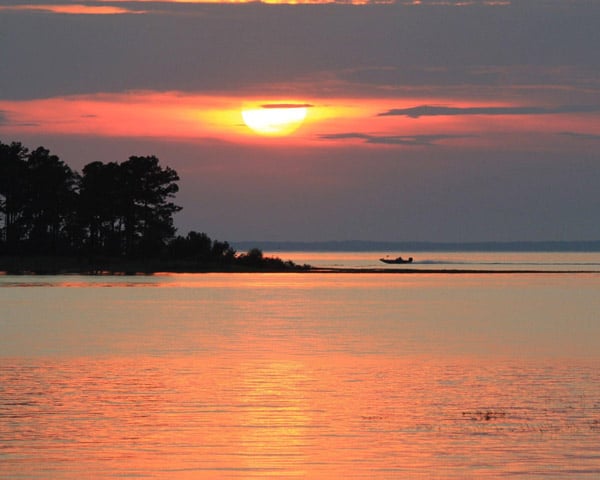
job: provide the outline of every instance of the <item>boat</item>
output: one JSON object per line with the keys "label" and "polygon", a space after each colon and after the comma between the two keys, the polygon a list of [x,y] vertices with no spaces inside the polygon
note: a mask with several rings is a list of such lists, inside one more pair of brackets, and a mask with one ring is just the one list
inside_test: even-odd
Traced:
{"label": "boat", "polygon": [[380,261],[387,264],[403,264],[412,263],[414,258],[410,257],[408,259],[404,259],[400,256],[398,257],[393,259],[389,258],[380,258]]}

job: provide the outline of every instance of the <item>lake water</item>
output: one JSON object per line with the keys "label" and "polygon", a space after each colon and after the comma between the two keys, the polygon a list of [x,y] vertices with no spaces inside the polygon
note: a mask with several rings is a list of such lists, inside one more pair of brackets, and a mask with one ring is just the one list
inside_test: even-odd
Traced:
{"label": "lake water", "polygon": [[[600,271],[600,252],[413,252],[316,252],[296,251],[294,252],[275,252],[266,254],[286,259],[290,259],[301,265],[308,264],[316,267],[331,268],[346,268],[369,269],[377,268],[427,270],[435,269],[456,270],[485,270],[504,271],[511,270],[572,271]],[[390,265],[380,262],[380,258],[395,258],[401,255],[405,260],[413,256],[413,262],[409,264]]]}
{"label": "lake water", "polygon": [[[0,276],[0,478],[78,479],[85,478],[440,478],[599,479],[600,473],[600,273],[418,274],[348,273],[216,274],[135,276]],[[543,254],[545,263],[564,264],[565,270],[589,269],[600,257],[596,253],[565,259],[564,254]],[[370,261],[361,254],[344,254],[333,260],[340,266],[359,267]],[[478,266],[507,263],[502,254],[479,254]],[[538,254],[527,254],[520,263],[540,263]],[[277,255],[301,261],[305,254]],[[326,263],[332,254],[316,255]],[[422,258],[435,259],[441,254],[429,253]]]}

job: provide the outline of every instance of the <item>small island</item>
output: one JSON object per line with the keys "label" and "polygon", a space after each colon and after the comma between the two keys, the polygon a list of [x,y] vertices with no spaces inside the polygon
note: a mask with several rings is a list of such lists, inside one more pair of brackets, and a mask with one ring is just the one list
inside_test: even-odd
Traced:
{"label": "small island", "polygon": [[185,236],[177,235],[172,216],[183,208],[172,202],[179,189],[177,172],[169,167],[162,167],[156,156],[132,156],[124,162],[92,162],[84,166],[81,174],[74,171],[58,157],[42,146],[30,151],[18,141],[7,144],[0,142],[0,272],[12,274],[58,274],[71,273],[94,274],[126,274],[168,272],[270,272],[303,271],[310,269],[275,257],[266,257],[260,249],[254,248],[239,254],[225,241],[213,240],[207,234],[191,231]]}

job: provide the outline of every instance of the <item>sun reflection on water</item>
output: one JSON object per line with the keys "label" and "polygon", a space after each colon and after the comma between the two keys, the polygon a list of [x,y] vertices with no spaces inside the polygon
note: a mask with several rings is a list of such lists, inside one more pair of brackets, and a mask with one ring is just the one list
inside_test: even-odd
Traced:
{"label": "sun reflection on water", "polygon": [[[597,353],[597,277],[501,277],[495,276],[284,275],[214,274],[114,280],[113,289],[102,286],[107,279],[90,279],[80,288],[77,279],[55,279],[59,287],[1,287],[0,348],[0,477],[53,478],[71,479],[129,477],[184,478],[263,478],[267,477],[338,478],[412,478],[431,473],[449,479],[510,476],[567,478],[562,473],[574,464],[590,478],[600,474],[597,443],[600,426],[600,359]],[[127,282],[140,280],[161,288],[131,287]]]}

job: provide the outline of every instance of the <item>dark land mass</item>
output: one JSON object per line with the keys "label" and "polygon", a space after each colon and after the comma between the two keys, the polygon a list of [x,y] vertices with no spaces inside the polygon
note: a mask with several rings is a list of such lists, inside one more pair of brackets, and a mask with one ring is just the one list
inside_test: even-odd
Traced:
{"label": "dark land mass", "polygon": [[267,252],[290,251],[304,251],[311,252],[316,251],[339,252],[362,251],[399,251],[422,252],[600,252],[600,240],[598,241],[522,241],[500,242],[422,242],[342,241],[302,242],[294,241],[246,241],[232,242],[232,246],[241,250],[248,248],[259,248]]}
{"label": "dark land mass", "polygon": [[64,274],[107,275],[111,274],[118,275],[153,274],[161,272],[170,273],[249,272],[298,272],[310,270],[308,265],[300,265],[274,257],[257,256],[253,258],[247,254],[239,254],[229,261],[214,262],[192,259],[162,259],[158,258],[148,259],[102,258],[92,260],[66,256],[0,256],[0,273],[18,275],[26,274],[49,275]]}
{"label": "dark land mass", "polygon": [[495,242],[461,243],[341,241],[321,242],[239,242],[234,245],[211,238],[205,233],[192,230],[185,235],[178,234],[172,217],[183,208],[174,202],[178,187],[179,176],[173,168],[162,166],[156,156],[132,156],[123,161],[93,162],[86,164],[80,173],[73,170],[57,156],[41,146],[31,151],[19,142],[4,143],[0,141],[0,272],[11,274],[58,274],[69,273],[92,274],[125,274],[169,272],[266,272],[454,273],[483,273],[469,270],[363,269],[319,269],[263,255],[263,250],[276,251],[553,251],[600,251],[600,241],[570,242]]}
{"label": "dark land mass", "polygon": [[239,253],[227,242],[210,238],[205,232],[190,231],[185,235],[176,235],[173,216],[183,208],[174,202],[178,187],[179,176],[175,170],[162,166],[156,156],[132,156],[121,162],[91,162],[84,166],[81,173],[75,172],[57,156],[42,146],[31,151],[19,142],[5,143],[0,142],[0,272],[19,274],[31,273],[42,274],[80,273],[92,274],[115,273],[195,272],[213,272],[298,271],[306,268],[275,257],[265,257],[260,249],[252,247],[245,253]]}
{"label": "dark land mass", "polygon": [[133,260],[120,258],[110,258],[98,259],[93,263],[77,257],[53,256],[0,256],[0,275],[63,275],[67,274],[90,275],[151,275],[165,273],[310,273],[331,274],[422,274],[434,274],[447,275],[472,274],[476,275],[493,274],[599,274],[600,271],[578,270],[538,270],[532,269],[522,270],[518,269],[504,270],[478,269],[432,268],[427,269],[378,267],[372,268],[332,267],[315,267],[308,265],[300,265],[274,257],[266,257],[248,262],[246,253],[236,257],[238,261],[227,263],[214,263],[198,262],[191,259],[174,261],[166,259]]}

